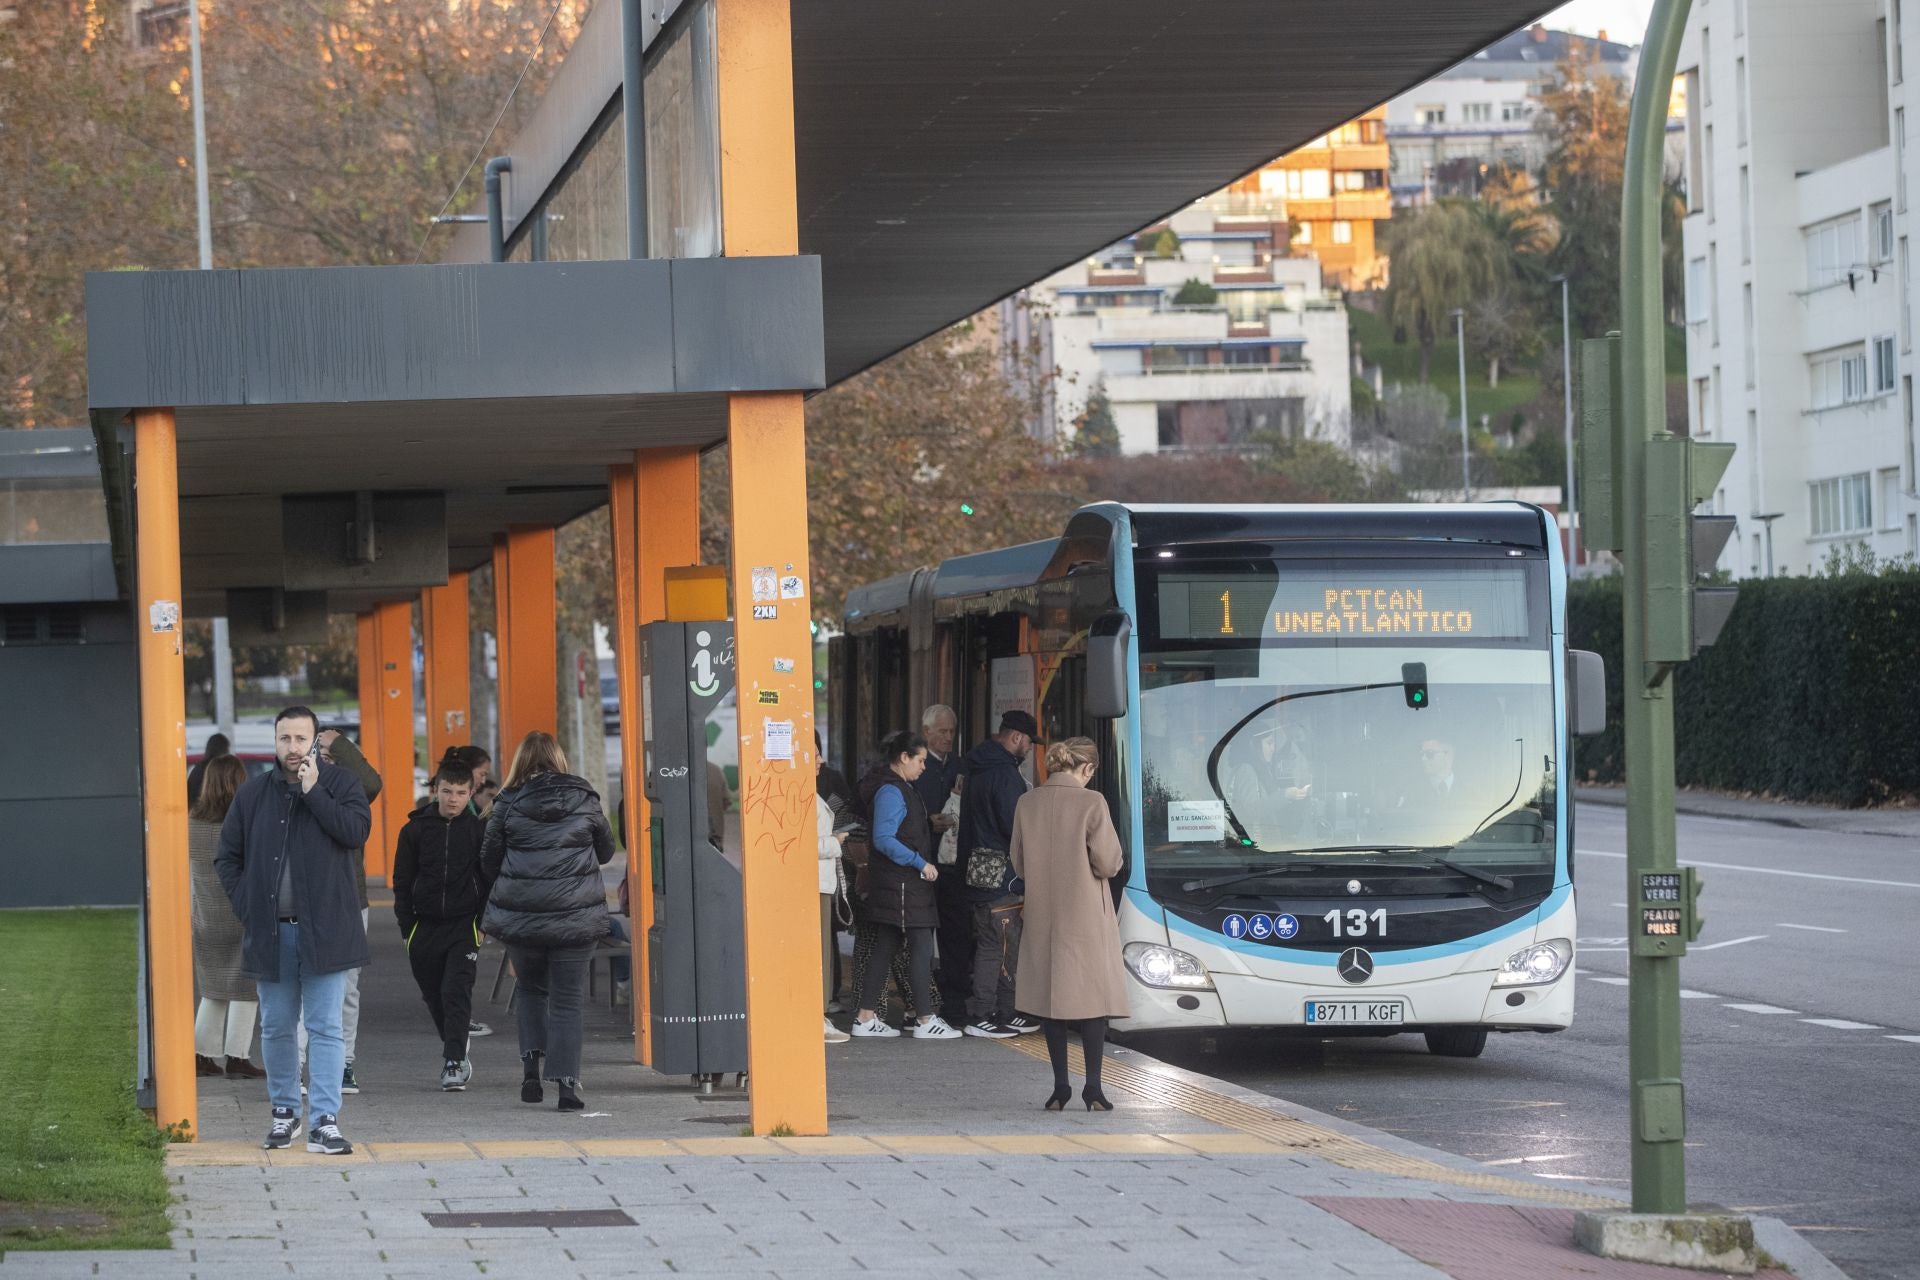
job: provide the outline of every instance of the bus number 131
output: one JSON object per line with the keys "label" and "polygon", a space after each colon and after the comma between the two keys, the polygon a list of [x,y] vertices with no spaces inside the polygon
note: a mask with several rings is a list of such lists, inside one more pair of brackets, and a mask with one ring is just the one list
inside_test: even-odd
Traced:
{"label": "bus number 131", "polygon": [[1333,938],[1369,936],[1371,922],[1373,936],[1385,936],[1387,929],[1385,908],[1376,909],[1370,914],[1362,909],[1355,908],[1344,911],[1337,909],[1331,910],[1321,917],[1331,925]]}

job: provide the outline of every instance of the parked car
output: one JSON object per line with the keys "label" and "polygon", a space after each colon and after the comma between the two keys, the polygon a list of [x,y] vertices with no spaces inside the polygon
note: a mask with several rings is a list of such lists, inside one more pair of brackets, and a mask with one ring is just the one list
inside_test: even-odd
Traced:
{"label": "parked car", "polygon": [[600,689],[604,731],[610,735],[618,735],[621,731],[621,716],[617,677],[603,674],[600,679]]}

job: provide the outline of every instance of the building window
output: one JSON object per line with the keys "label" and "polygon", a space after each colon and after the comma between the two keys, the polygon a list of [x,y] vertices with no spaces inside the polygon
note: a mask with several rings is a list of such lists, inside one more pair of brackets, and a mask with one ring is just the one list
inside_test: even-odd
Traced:
{"label": "building window", "polygon": [[1850,214],[1808,227],[1803,230],[1807,267],[1807,288],[1812,291],[1848,280],[1855,266],[1861,261],[1860,220],[1858,214]]}
{"label": "building window", "polygon": [[1882,531],[1893,532],[1899,530],[1898,511],[1901,489],[1899,468],[1882,468],[1878,473],[1879,502],[1880,506],[1878,525]]}
{"label": "building window", "polygon": [[1711,105],[1711,56],[1710,29],[1702,25],[1700,39],[1700,73],[1701,103],[1703,107]]}
{"label": "building window", "polygon": [[1872,343],[1873,354],[1874,394],[1892,393],[1896,387],[1896,366],[1893,336],[1876,337]]}
{"label": "building window", "polygon": [[1492,103],[1476,102],[1463,104],[1462,113],[1462,120],[1467,123],[1482,123],[1489,122],[1492,118]]}
{"label": "building window", "polygon": [[1293,225],[1293,242],[1297,244],[1311,246],[1314,242],[1312,223],[1303,221]]}
{"label": "building window", "polygon": [[1446,110],[1444,105],[1437,105],[1429,104],[1416,106],[1414,112],[1414,121],[1416,125],[1444,125],[1446,121]]}
{"label": "building window", "polygon": [[1699,102],[1699,70],[1696,68],[1683,73],[1684,95],[1687,105],[1687,176],[1686,187],[1689,213],[1700,211],[1704,206],[1703,198],[1705,186],[1703,157],[1702,153],[1703,129],[1693,104]]}
{"label": "building window", "polygon": [[1811,482],[1809,486],[1812,536],[1819,537],[1865,532],[1871,529],[1870,473],[1862,472],[1854,474]]}
{"label": "building window", "polygon": [[1513,122],[1522,121],[1530,118],[1533,112],[1533,105],[1523,99],[1504,102],[1501,105],[1501,121],[1506,122]]}
{"label": "building window", "polygon": [[1872,263],[1879,264],[1890,262],[1894,258],[1895,242],[1893,213],[1891,202],[1883,201],[1870,207]]}
{"label": "building window", "polygon": [[1221,363],[1226,365],[1266,367],[1272,363],[1271,348],[1258,346],[1224,348]]}
{"label": "building window", "polygon": [[183,45],[189,37],[189,0],[135,0],[130,30],[131,42],[136,50],[173,49]]}
{"label": "building window", "polygon": [[1746,146],[1748,141],[1747,70],[1745,57],[1736,59],[1735,71],[1736,113],[1737,133],[1736,142],[1738,146]]}
{"label": "building window", "polygon": [[1718,321],[1718,249],[1717,240],[1708,244],[1708,294],[1707,313],[1710,342],[1716,348],[1719,344],[1721,327]]}
{"label": "building window", "polygon": [[1740,203],[1739,211],[1742,263],[1751,263],[1751,187],[1749,167],[1742,164],[1739,175],[1740,189],[1739,193]]}
{"label": "building window", "polygon": [[1326,199],[1332,195],[1331,171],[1323,168],[1286,170],[1285,189],[1288,197],[1314,199]]}
{"label": "building window", "polygon": [[1352,222],[1345,220],[1337,220],[1332,223],[1331,234],[1332,243],[1338,245],[1348,245],[1352,243]]}
{"label": "building window", "polygon": [[1757,355],[1757,336],[1755,332],[1755,314],[1751,282],[1743,284],[1743,331],[1745,346],[1745,387],[1751,389],[1755,386]]}
{"label": "building window", "polygon": [[1706,124],[1704,131],[1703,205],[1707,210],[1709,223],[1716,220],[1717,212],[1713,196],[1714,168],[1714,128],[1712,124]]}
{"label": "building window", "polygon": [[1832,350],[1808,357],[1810,380],[1810,406],[1815,410],[1831,408],[1866,399],[1869,395],[1867,355],[1862,348],[1857,346]]}
{"label": "building window", "polygon": [[1698,436],[1710,435],[1711,411],[1711,380],[1705,376],[1695,380],[1695,417],[1693,434]]}
{"label": "building window", "polygon": [[1704,324],[1707,316],[1708,294],[1707,260],[1703,257],[1690,259],[1687,265],[1686,286],[1686,322],[1689,326]]}

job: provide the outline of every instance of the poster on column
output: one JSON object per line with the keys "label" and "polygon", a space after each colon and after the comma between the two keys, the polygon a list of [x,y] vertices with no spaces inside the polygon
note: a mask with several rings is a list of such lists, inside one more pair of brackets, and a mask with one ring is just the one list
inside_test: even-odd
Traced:
{"label": "poster on column", "polygon": [[[1003,714],[1012,710],[1022,710],[1037,717],[1035,671],[1031,656],[1021,655],[1014,657],[993,659],[991,663],[989,733],[997,731]],[[1020,770],[1030,786],[1034,778],[1034,763],[1030,753]]]}

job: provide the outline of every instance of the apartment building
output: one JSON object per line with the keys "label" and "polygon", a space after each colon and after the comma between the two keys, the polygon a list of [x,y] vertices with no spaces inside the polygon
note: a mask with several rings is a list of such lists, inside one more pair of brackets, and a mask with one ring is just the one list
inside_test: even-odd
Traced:
{"label": "apartment building", "polygon": [[1367,289],[1385,284],[1386,261],[1375,245],[1378,226],[1392,216],[1392,202],[1387,179],[1389,156],[1384,105],[1271,162],[1199,203],[1200,208],[1214,215],[1216,230],[1264,229],[1279,221],[1290,224],[1293,252],[1317,258],[1329,287]]}
{"label": "apartment building", "polygon": [[1631,82],[1637,63],[1637,48],[1608,40],[1604,31],[1594,39],[1535,25],[1506,37],[1423,84],[1391,100],[1385,107],[1386,136],[1391,152],[1391,191],[1394,202],[1404,207],[1427,202],[1439,196],[1476,196],[1486,167],[1508,165],[1537,173],[1546,157],[1545,136],[1535,127],[1539,93],[1568,56],[1594,57],[1597,72]]}
{"label": "apartment building", "polygon": [[1906,141],[1908,106],[1901,0],[1827,0],[1817,7],[1780,0],[1696,0],[1678,64],[1687,108],[1685,157],[1689,210],[1684,223],[1688,395],[1685,429],[1699,437],[1734,442],[1739,449],[1711,505],[1741,521],[1720,565],[1737,576],[1818,572],[1834,553],[1895,557],[1920,553],[1920,506],[1914,495],[1911,269],[1909,248],[1914,172]]}
{"label": "apartment building", "polygon": [[1051,374],[1049,403],[1037,433],[1070,440],[1092,394],[1102,391],[1110,402],[1122,453],[1244,451],[1275,434],[1347,442],[1351,393],[1348,325],[1344,302],[1324,287],[1321,262],[1310,256],[1288,256],[1275,237],[1284,225],[1221,218],[1202,201],[999,304],[1000,340],[1036,354],[1043,372]]}

